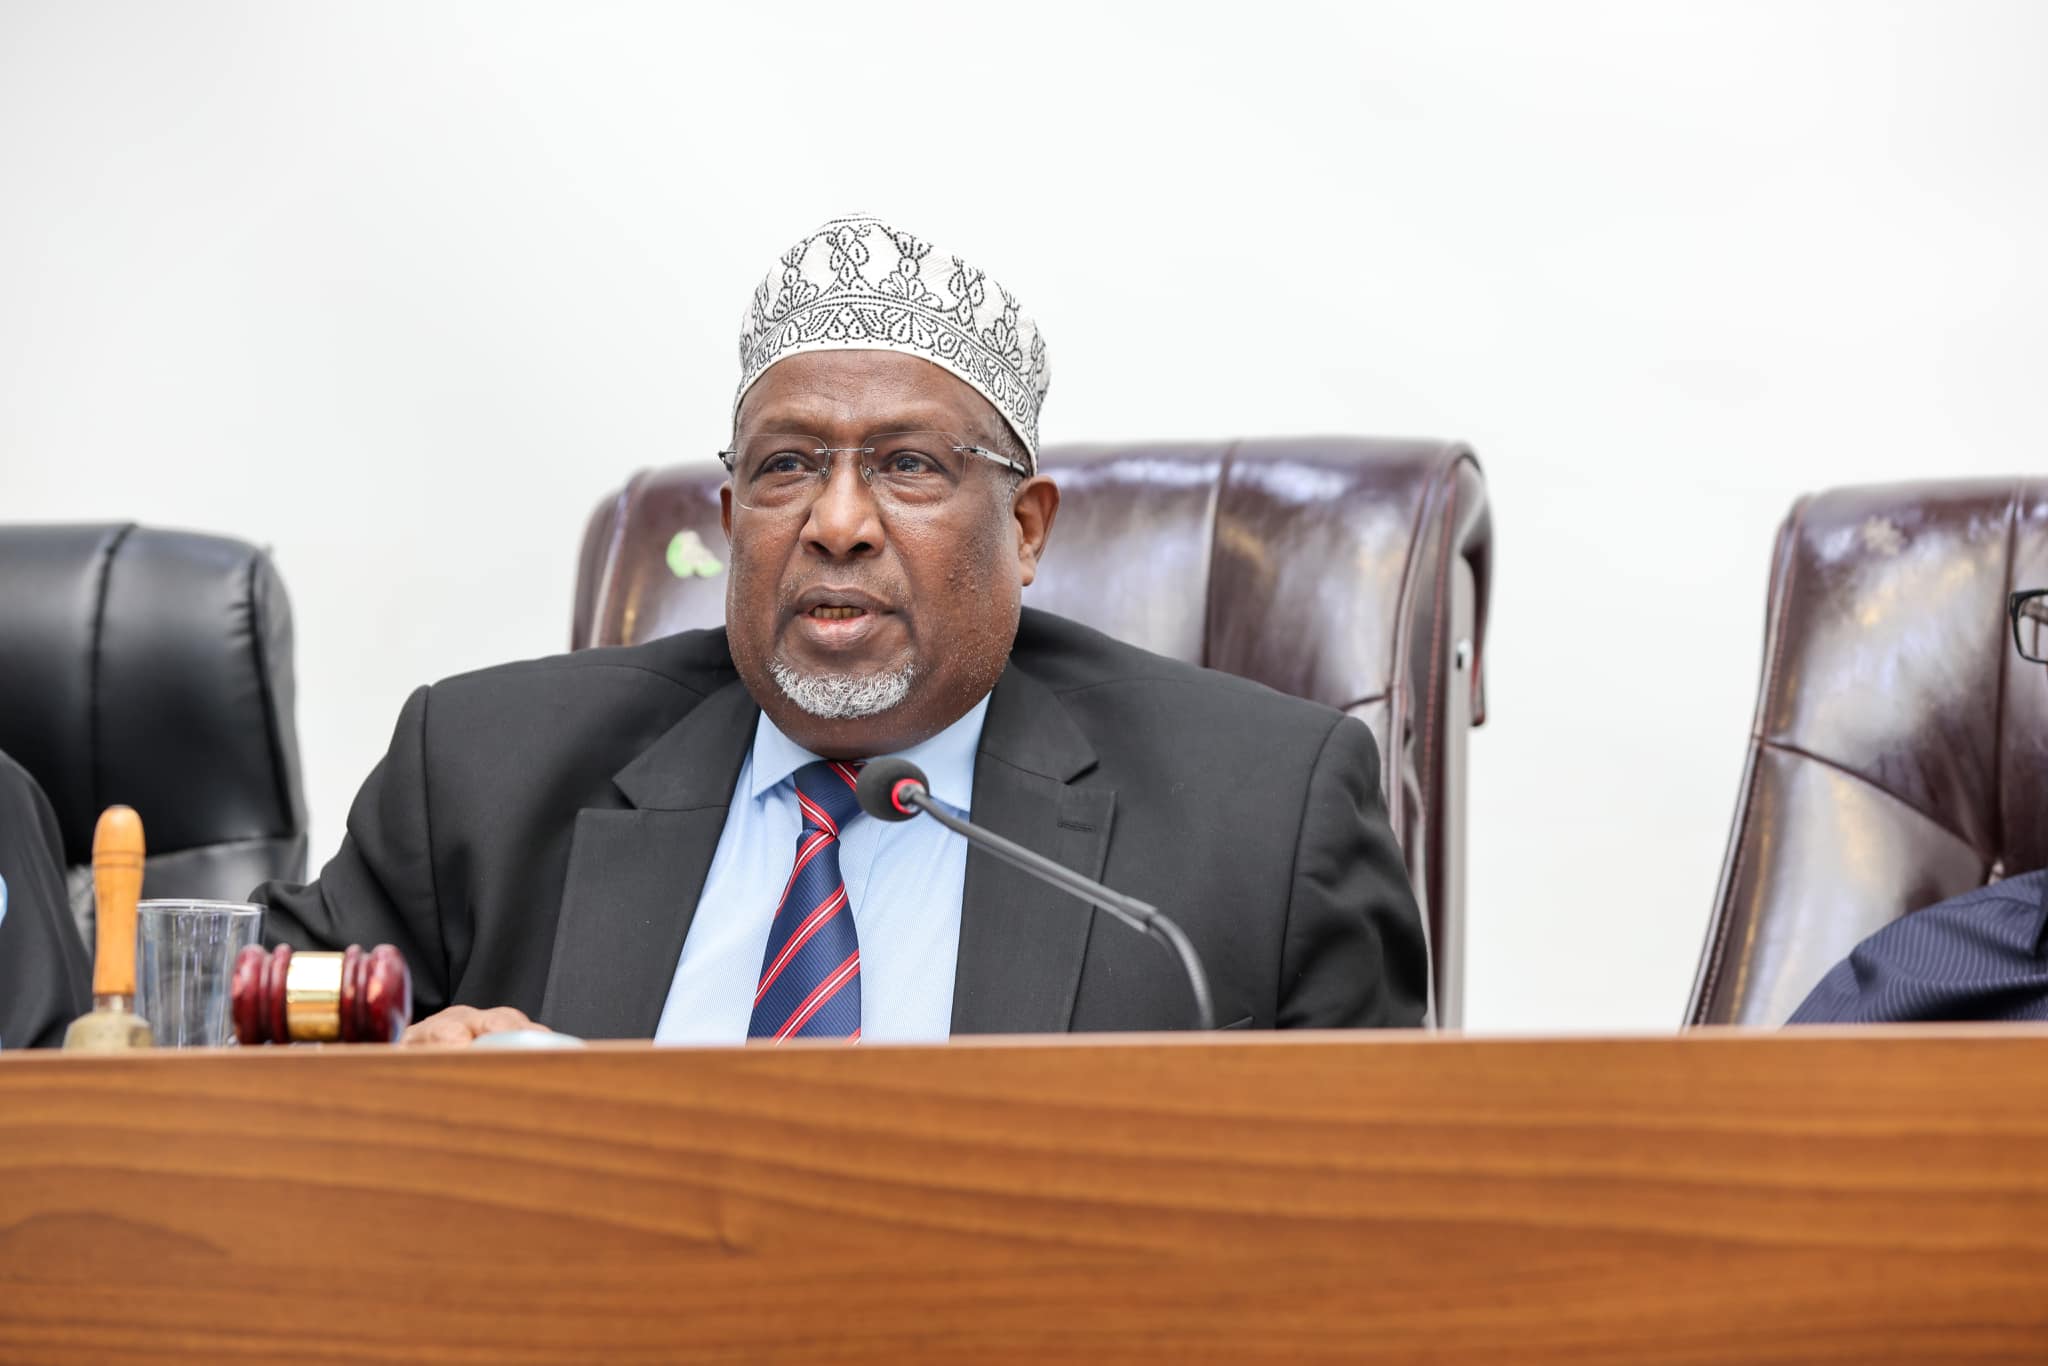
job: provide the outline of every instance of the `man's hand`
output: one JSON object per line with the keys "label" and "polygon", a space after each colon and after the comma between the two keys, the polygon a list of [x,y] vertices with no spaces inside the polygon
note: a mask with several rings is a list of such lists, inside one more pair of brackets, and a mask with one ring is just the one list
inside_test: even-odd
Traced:
{"label": "man's hand", "polygon": [[520,1010],[510,1007],[499,1007],[485,1010],[459,1005],[446,1009],[409,1026],[401,1041],[407,1045],[465,1047],[481,1035],[502,1031],[527,1029],[548,1032],[546,1026],[535,1023]]}

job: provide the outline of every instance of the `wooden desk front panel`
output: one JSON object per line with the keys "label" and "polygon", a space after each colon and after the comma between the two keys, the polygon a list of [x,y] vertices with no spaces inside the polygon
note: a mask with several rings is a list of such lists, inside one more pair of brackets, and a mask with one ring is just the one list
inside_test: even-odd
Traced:
{"label": "wooden desk front panel", "polygon": [[1980,1031],[1549,1041],[1328,1036],[996,1042],[937,1048],[662,1050],[625,1046],[539,1055],[290,1049],[112,1059],[0,1058],[0,1360],[81,1354],[297,1361],[968,1357],[1030,1360],[1114,1356],[1626,1361],[2048,1360],[2048,1032]]}

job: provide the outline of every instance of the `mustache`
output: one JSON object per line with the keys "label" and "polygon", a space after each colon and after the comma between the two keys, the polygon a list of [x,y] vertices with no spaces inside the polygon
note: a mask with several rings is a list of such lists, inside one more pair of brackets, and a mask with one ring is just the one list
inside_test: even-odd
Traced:
{"label": "mustache", "polygon": [[821,605],[846,605],[859,607],[872,612],[904,612],[904,594],[889,586],[862,579],[835,578],[828,581],[815,578],[791,578],[783,581],[778,587],[778,604],[785,612],[801,614]]}

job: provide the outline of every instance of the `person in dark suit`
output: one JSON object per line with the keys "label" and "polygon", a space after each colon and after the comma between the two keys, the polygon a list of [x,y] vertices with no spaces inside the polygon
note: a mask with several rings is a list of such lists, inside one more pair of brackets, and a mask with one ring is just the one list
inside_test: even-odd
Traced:
{"label": "person in dark suit", "polygon": [[90,958],[72,920],[66,888],[61,838],[54,810],[35,779],[5,754],[0,752],[0,905],[0,1048],[58,1046],[68,1025],[91,1006]]}
{"label": "person in dark suit", "polygon": [[[1900,918],[1870,936],[1828,972],[1790,1018],[1791,1024],[2048,1020],[2048,869],[2013,876]],[[2010,594],[2008,608],[2016,650],[2029,662],[2048,665],[2048,589],[2025,589]]]}
{"label": "person in dark suit", "polygon": [[1790,1018],[1792,1024],[2048,1020],[2048,870],[2012,877],[1907,915],[1869,936],[1823,978]]}
{"label": "person in dark suit", "polygon": [[536,1022],[579,1035],[697,1041],[800,1038],[937,1039],[956,1033],[1185,1028],[1194,1016],[1188,984],[1160,946],[963,843],[931,820],[888,825],[859,814],[851,795],[861,761],[902,754],[926,768],[935,800],[1060,862],[1158,906],[1182,924],[1210,971],[1219,1023],[1250,1028],[1419,1025],[1425,1016],[1428,971],[1421,920],[1383,810],[1377,753],[1364,725],[1335,711],[1144,652],[1019,603],[1050,537],[1060,493],[1035,467],[1045,350],[1011,294],[956,258],[876,219],[835,219],[779,260],[749,310],[722,511],[732,550],[725,629],[499,667],[420,689],[404,707],[391,748],[356,800],[342,847],[314,885],[259,888],[269,937],[307,948],[390,941],[414,967],[418,1042],[451,1042]]}

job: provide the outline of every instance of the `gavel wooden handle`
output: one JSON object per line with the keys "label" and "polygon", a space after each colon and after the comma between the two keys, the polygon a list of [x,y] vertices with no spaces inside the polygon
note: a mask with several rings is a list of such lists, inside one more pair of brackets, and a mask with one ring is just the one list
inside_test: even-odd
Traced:
{"label": "gavel wooden handle", "polygon": [[136,969],[136,915],[143,877],[144,839],[140,817],[131,807],[116,805],[104,811],[96,824],[93,848],[93,874],[96,914],[93,1009],[70,1024],[63,1039],[66,1050],[86,1052],[114,1052],[150,1048],[154,1043],[150,1027],[135,1011]]}
{"label": "gavel wooden handle", "polygon": [[370,951],[352,945],[341,953],[296,953],[286,945],[270,951],[249,945],[238,955],[231,980],[232,1012],[239,1041],[246,1045],[300,1042],[397,1043],[412,1017],[410,972],[395,947],[380,944]]}
{"label": "gavel wooden handle", "polygon": [[136,918],[142,883],[145,849],[143,829],[139,815],[129,806],[115,805],[103,812],[95,828],[92,858],[95,904],[96,946],[93,984],[95,997],[125,997],[132,1003],[136,988]]}

